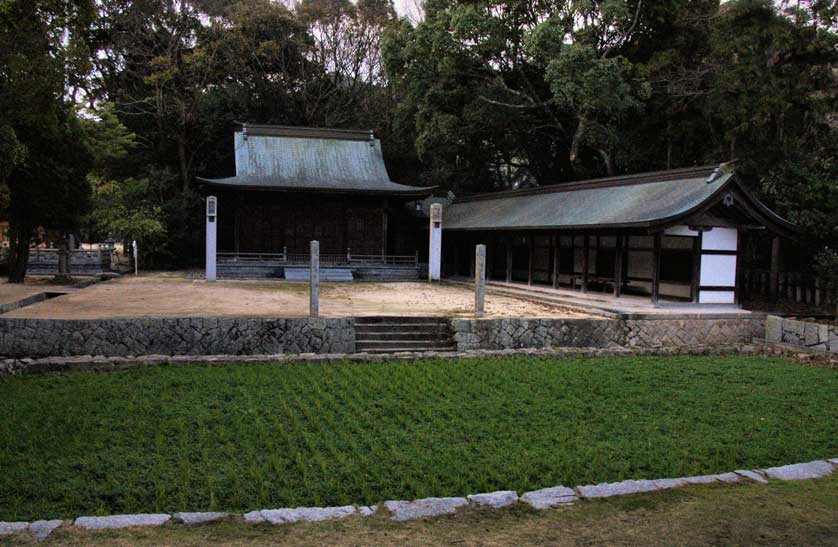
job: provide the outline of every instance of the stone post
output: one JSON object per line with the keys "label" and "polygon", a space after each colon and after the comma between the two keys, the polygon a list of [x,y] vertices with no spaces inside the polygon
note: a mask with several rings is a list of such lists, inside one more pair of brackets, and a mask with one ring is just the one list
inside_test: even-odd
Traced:
{"label": "stone post", "polygon": [[430,206],[429,248],[429,268],[428,277],[429,281],[439,281],[441,269],[442,235],[442,204],[435,203]]}
{"label": "stone post", "polygon": [[217,234],[217,199],[214,195],[206,197],[206,256],[205,277],[207,282],[214,282],[216,279],[216,256]]}
{"label": "stone post", "polygon": [[475,262],[475,314],[478,318],[484,316],[485,298],[486,264],[486,246],[482,244],[476,245]]}
{"label": "stone post", "polygon": [[134,261],[135,271],[135,276],[138,275],[138,248],[136,240],[132,240],[132,252]]}
{"label": "stone post", "polygon": [[320,274],[319,251],[319,242],[315,240],[310,242],[310,313],[311,317],[318,317],[319,313],[319,290]]}

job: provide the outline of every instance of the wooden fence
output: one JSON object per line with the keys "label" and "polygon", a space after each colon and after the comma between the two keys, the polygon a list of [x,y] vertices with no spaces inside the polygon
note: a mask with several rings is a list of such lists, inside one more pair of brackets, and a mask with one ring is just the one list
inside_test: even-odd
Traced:
{"label": "wooden fence", "polygon": [[[416,267],[419,263],[418,253],[411,255],[366,255],[352,254],[349,249],[347,252],[339,254],[320,254],[320,265],[337,266],[352,266],[375,265]],[[218,252],[217,257],[218,261],[227,264],[239,263],[243,264],[259,262],[272,262],[284,265],[305,265],[309,263],[311,256],[307,253],[252,253]]]}
{"label": "wooden fence", "polygon": [[823,288],[823,284],[812,274],[797,272],[778,272],[773,274],[769,270],[749,269],[739,269],[737,274],[741,301],[761,301],[781,304],[784,303],[803,304],[817,308],[829,305],[835,306],[837,296],[836,291]]}

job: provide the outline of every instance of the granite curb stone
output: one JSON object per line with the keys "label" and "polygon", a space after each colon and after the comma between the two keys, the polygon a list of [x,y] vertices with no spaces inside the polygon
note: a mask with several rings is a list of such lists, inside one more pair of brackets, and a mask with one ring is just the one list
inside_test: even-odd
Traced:
{"label": "granite curb stone", "polygon": [[177,512],[172,515],[172,522],[179,524],[197,524],[215,521],[228,519],[234,516],[230,513],[222,512]]}
{"label": "granite curb stone", "polygon": [[524,493],[520,498],[521,501],[530,505],[536,509],[545,509],[562,505],[570,505],[578,500],[576,492],[571,488],[560,486],[547,488],[541,489]]}
{"label": "granite curb stone", "polygon": [[23,531],[27,529],[30,523],[26,522],[17,521],[15,522],[0,522],[0,536],[10,535],[16,533]]}
{"label": "granite curb stone", "polygon": [[755,482],[764,483],[768,482],[764,475],[757,471],[751,470],[736,470],[735,473],[747,479],[751,480]]}
{"label": "granite curb stone", "polygon": [[793,464],[759,470],[769,478],[787,481],[792,480],[801,480],[825,477],[833,473],[834,469],[829,462],[821,460],[812,461],[812,462]]}
{"label": "granite curb stone", "polygon": [[444,497],[442,498],[428,498],[409,501],[401,500],[391,500],[384,502],[384,507],[392,514],[391,519],[395,521],[403,521],[426,517],[453,513],[460,507],[468,504],[468,499],[461,497]]}
{"label": "granite curb stone", "polygon": [[581,498],[590,498],[607,497],[640,493],[683,486],[687,484],[683,479],[670,479],[644,480],[629,480],[613,483],[601,483],[594,485],[590,485],[580,486],[576,488]]}
{"label": "granite curb stone", "polygon": [[486,506],[497,509],[517,503],[519,498],[516,491],[505,490],[503,491],[497,491],[489,493],[474,494],[466,496],[468,500],[480,506]]}
{"label": "granite curb stone", "polygon": [[[105,371],[164,364],[178,366],[229,365],[234,366],[238,363],[273,365],[288,363],[331,363],[343,360],[358,362],[381,362],[386,360],[411,361],[422,359],[475,359],[516,355],[559,358],[616,356],[625,355],[678,355],[771,354],[764,351],[768,346],[740,345],[726,346],[692,346],[644,348],[609,347],[605,348],[569,347],[543,348],[539,349],[527,348],[496,350],[472,350],[460,352],[404,352],[389,354],[345,353],[304,354],[269,354],[247,355],[220,354],[206,355],[152,355],[103,357],[87,355],[79,356],[57,356],[38,358],[0,358],[0,375],[33,374],[72,370],[86,370]],[[777,346],[778,350],[788,350]]]}
{"label": "granite curb stone", "polygon": [[356,514],[358,510],[355,506],[348,505],[337,507],[306,507],[274,509],[261,511],[262,518],[272,524],[285,524],[299,522],[314,522],[341,519]]}
{"label": "granite curb stone", "polygon": [[365,517],[374,515],[378,509],[378,504],[370,506],[358,506],[358,512],[360,515]]}
{"label": "granite curb stone", "polygon": [[158,526],[166,523],[171,520],[171,516],[167,514],[129,514],[125,515],[118,515],[98,517],[85,516],[76,518],[74,524],[76,527],[88,530],[107,529],[116,529],[137,526]]}
{"label": "granite curb stone", "polygon": [[32,522],[29,527],[29,532],[39,541],[46,539],[52,532],[63,524],[63,520],[55,519],[53,520],[40,520]]}
{"label": "granite curb stone", "polygon": [[243,517],[246,522],[264,522],[265,520],[261,510],[255,510],[244,514]]}

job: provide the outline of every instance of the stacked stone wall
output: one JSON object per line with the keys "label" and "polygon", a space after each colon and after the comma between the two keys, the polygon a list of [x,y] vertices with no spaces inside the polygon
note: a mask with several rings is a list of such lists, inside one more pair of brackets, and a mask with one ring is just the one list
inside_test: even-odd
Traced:
{"label": "stacked stone wall", "polygon": [[765,325],[763,317],[748,318],[712,319],[643,319],[639,320],[565,319],[492,319],[474,320],[458,319],[451,322],[458,351],[559,347],[589,347],[602,348],[618,346],[636,348],[724,345],[747,343],[765,337]]}
{"label": "stacked stone wall", "polygon": [[80,355],[133,356],[158,354],[165,355],[238,355],[276,353],[349,353],[355,350],[354,319],[289,318],[285,319],[261,318],[171,318],[84,320],[61,320],[0,318],[0,355],[10,357],[76,356]]}
{"label": "stacked stone wall", "polygon": [[838,327],[834,324],[818,323],[774,316],[768,316],[766,323],[766,341],[770,343],[782,343],[800,347],[819,352],[838,353]]}
{"label": "stacked stone wall", "polygon": [[[8,358],[98,355],[112,357],[155,355],[251,355],[312,353],[319,354],[343,354],[355,352],[355,318],[171,318],[65,320],[0,318],[0,356]],[[573,348],[654,348],[700,346],[726,346],[748,343],[765,337],[765,319],[756,316],[752,318],[711,319],[650,319],[634,320],[610,319],[452,319],[451,325],[458,351],[564,347]]]}

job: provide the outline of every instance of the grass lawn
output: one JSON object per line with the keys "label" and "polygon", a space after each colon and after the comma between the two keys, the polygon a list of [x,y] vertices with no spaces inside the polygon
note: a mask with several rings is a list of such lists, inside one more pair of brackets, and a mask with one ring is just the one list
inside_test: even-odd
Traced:
{"label": "grass lawn", "polygon": [[701,474],[798,462],[838,455],[838,371],[760,357],[619,357],[557,360],[515,357],[485,360],[214,367],[159,367],[112,373],[70,373],[0,379],[0,520],[24,520],[101,513],[237,510],[308,505],[322,506],[511,489],[521,491],[548,486]]}

